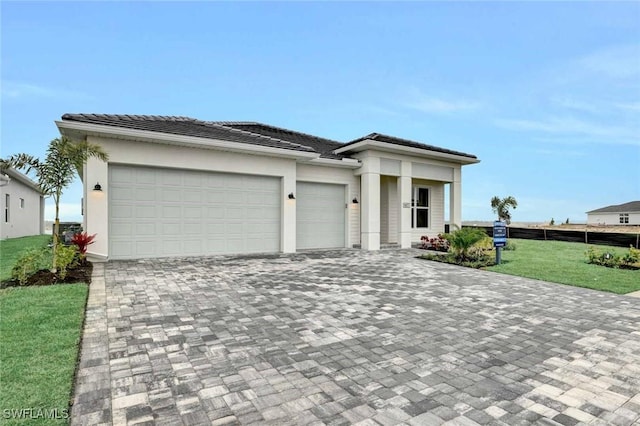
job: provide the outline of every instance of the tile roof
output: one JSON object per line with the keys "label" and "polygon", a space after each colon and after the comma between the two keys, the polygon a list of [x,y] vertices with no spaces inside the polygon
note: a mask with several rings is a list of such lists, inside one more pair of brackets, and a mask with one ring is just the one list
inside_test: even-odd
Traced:
{"label": "tile roof", "polygon": [[477,157],[473,155],[408,140],[377,133],[373,133],[344,144],[340,142],[278,127],[255,122],[233,121],[205,121],[179,116],[132,115],[98,114],[64,114],[62,120],[132,129],[229,141],[320,154],[321,158],[336,159],[350,158],[347,153],[336,154],[334,150],[365,140],[372,140],[431,151],[461,156],[476,159]]}
{"label": "tile roof", "polygon": [[232,128],[246,131],[306,146],[321,154],[321,157],[325,158],[338,159],[346,158],[349,156],[334,153],[332,151],[343,146],[341,142],[336,141],[303,133],[261,123],[255,122],[218,121],[213,123]]}
{"label": "tile roof", "polygon": [[601,208],[594,210],[586,212],[588,213],[617,213],[640,212],[640,201],[634,201],[626,203],[617,205],[613,205]]}
{"label": "tile roof", "polygon": [[465,153],[422,143],[378,133],[372,133],[342,145],[347,146],[366,140],[371,140],[383,142],[391,144],[415,148],[431,151],[477,159],[475,155]]}
{"label": "tile roof", "polygon": [[247,131],[225,126],[212,122],[199,120],[187,117],[173,116],[138,115],[92,114],[63,114],[62,120],[139,130],[222,140],[283,149],[307,152],[316,152],[313,148],[305,145]]}

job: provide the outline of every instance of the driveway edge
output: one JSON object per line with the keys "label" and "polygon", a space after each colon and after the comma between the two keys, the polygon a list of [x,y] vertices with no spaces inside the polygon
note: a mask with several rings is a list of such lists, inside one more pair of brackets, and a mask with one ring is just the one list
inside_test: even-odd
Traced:
{"label": "driveway edge", "polygon": [[110,362],[109,357],[107,319],[105,273],[104,263],[94,263],[91,283],[89,287],[89,294],[87,302],[85,323],[83,333],[80,363],[77,371],[74,396],[71,412],[71,425],[89,425],[112,424]]}

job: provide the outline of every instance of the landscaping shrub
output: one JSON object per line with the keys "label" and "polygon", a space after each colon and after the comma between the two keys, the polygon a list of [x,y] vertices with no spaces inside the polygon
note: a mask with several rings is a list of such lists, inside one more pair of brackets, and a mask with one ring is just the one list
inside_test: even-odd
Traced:
{"label": "landscaping shrub", "polygon": [[438,234],[438,236],[434,238],[430,238],[427,236],[421,236],[421,244],[422,242],[421,248],[423,249],[439,251],[446,252],[449,250],[449,242],[444,238],[442,234]]}
{"label": "landscaping shrub", "polygon": [[506,245],[507,246],[503,247],[503,250],[513,251],[516,250],[516,244],[513,242],[509,240],[508,240]]}
{"label": "landscaping shrub", "polygon": [[589,247],[586,253],[587,255],[587,263],[613,268],[640,269],[640,250],[630,247],[628,253],[621,255],[609,252],[603,252],[593,247]]}
{"label": "landscaping shrub", "polygon": [[86,232],[81,232],[74,234],[70,242],[76,246],[77,246],[78,251],[81,259],[83,262],[86,258],[86,254],[88,246],[89,245],[94,243],[94,240],[97,234],[90,235]]}
{"label": "landscaping shrub", "polygon": [[462,228],[451,233],[443,235],[443,238],[449,241],[451,253],[460,261],[472,261],[477,260],[478,252],[474,251],[474,258],[470,257],[469,249],[484,239],[488,237],[485,231],[479,228]]}
{"label": "landscaping shrub", "polygon": [[51,249],[47,247],[40,248],[35,248],[25,251],[17,260],[11,272],[11,277],[21,285],[25,285],[31,276],[40,270],[50,267],[51,257]]}
{"label": "landscaping shrub", "polygon": [[58,249],[58,254],[56,260],[56,265],[58,276],[63,280],[66,278],[68,269],[74,267],[78,265],[79,257],[78,248],[75,246],[60,246]]}

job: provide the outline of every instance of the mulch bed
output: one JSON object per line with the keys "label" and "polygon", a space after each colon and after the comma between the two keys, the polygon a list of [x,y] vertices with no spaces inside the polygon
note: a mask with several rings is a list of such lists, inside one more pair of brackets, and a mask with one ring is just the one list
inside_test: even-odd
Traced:
{"label": "mulch bed", "polygon": [[93,267],[92,263],[87,261],[87,262],[67,271],[66,278],[62,279],[58,276],[49,270],[40,270],[30,277],[24,285],[22,285],[16,280],[8,280],[0,283],[0,288],[31,286],[40,286],[67,283],[76,283],[80,282],[91,283],[91,279]]}

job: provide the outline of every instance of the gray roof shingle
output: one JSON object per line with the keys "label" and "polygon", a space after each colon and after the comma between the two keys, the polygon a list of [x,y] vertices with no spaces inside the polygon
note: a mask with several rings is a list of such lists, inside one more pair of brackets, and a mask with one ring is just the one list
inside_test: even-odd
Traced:
{"label": "gray roof shingle", "polygon": [[623,203],[625,204],[613,205],[586,212],[589,213],[623,213],[636,212],[640,212],[640,201],[631,201],[633,202]]}
{"label": "gray roof shingle", "polygon": [[229,127],[254,133],[306,146],[321,154],[321,157],[325,158],[338,159],[346,158],[349,156],[334,153],[333,150],[340,148],[343,144],[337,141],[311,135],[304,133],[256,122],[245,122],[219,121],[214,123]]}
{"label": "gray roof shingle", "polygon": [[372,133],[342,145],[347,146],[366,140],[371,140],[383,142],[391,144],[415,148],[431,151],[477,159],[475,155],[465,153],[422,143],[378,133]]}
{"label": "gray roof shingle", "polygon": [[187,117],[171,116],[137,115],[91,114],[63,114],[62,121],[72,121],[131,129],[189,136],[230,141],[254,145],[306,152],[317,152],[312,148],[304,145],[250,132],[221,125],[213,122],[203,121]]}

